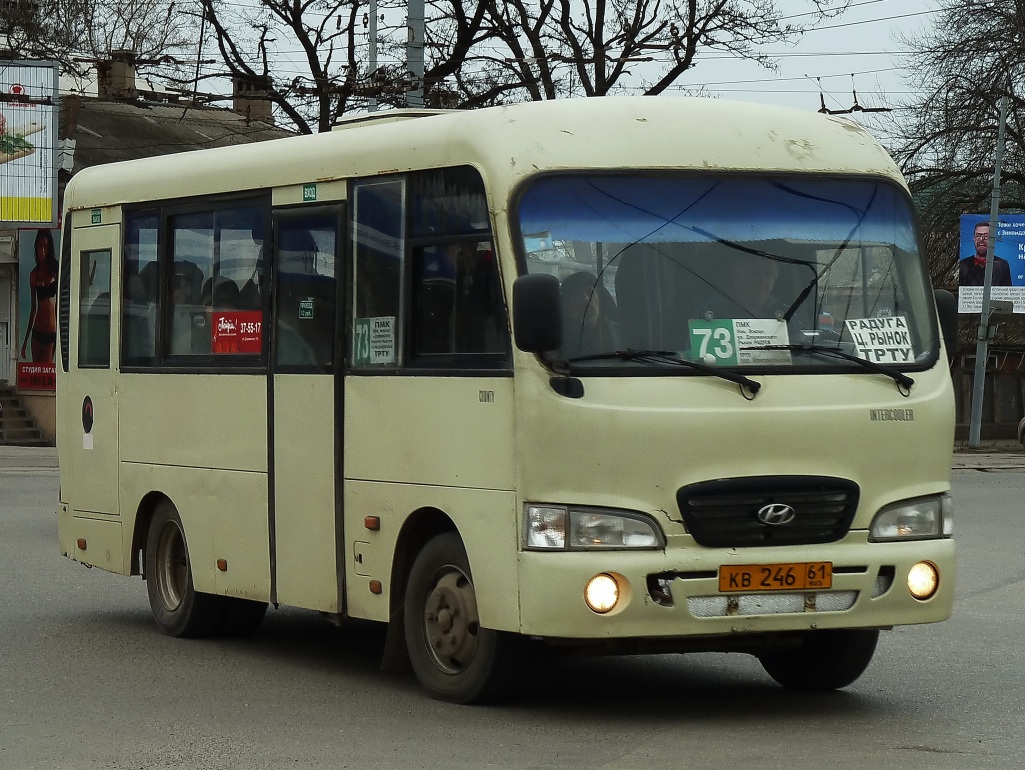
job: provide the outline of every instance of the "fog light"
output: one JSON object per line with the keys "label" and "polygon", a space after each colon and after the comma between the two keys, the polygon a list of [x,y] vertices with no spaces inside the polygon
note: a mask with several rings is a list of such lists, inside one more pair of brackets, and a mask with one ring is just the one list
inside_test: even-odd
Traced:
{"label": "fog light", "polygon": [[618,583],[615,578],[608,574],[603,573],[593,577],[587,584],[584,595],[587,606],[593,611],[600,614],[608,613],[616,607],[620,597],[620,591]]}
{"label": "fog light", "polygon": [[932,597],[937,592],[939,579],[937,567],[929,562],[919,562],[912,567],[908,574],[907,582],[909,591],[914,598],[924,601]]}

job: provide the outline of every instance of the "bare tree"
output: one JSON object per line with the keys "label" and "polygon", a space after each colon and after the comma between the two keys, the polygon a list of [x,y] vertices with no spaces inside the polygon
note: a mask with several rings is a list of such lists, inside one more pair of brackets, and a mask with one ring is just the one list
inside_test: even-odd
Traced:
{"label": "bare tree", "polygon": [[[402,104],[406,93],[414,87],[404,61],[405,25],[383,26],[378,40],[384,59],[373,73],[368,60],[370,6],[359,0],[259,0],[252,9],[218,0],[201,0],[204,23],[212,33],[224,65],[231,76],[263,83],[267,98],[303,133],[328,131],[340,116],[364,107],[370,97],[390,104]],[[459,71],[468,51],[487,36],[483,0],[464,4],[456,0],[438,0],[436,19],[443,28],[444,46],[437,46],[424,80],[428,87]],[[379,0],[376,11],[384,18],[401,18],[405,8],[405,0]],[[430,99],[437,102],[448,98],[436,88]],[[223,77],[223,72],[208,74],[208,78]],[[282,78],[283,64],[291,70]]]}
{"label": "bare tree", "polygon": [[1021,0],[942,0],[942,9],[929,33],[905,42],[915,49],[905,64],[915,75],[912,86],[924,95],[920,101],[908,101],[899,112],[889,143],[918,200],[924,229],[926,251],[934,284],[949,284],[957,267],[959,214],[988,212],[992,188],[999,99],[1006,94],[1009,100],[1005,153],[1002,168],[1002,211],[1025,209],[1025,150],[1022,120],[1025,106],[1025,2]]}
{"label": "bare tree", "polygon": [[551,99],[574,95],[598,96],[619,92],[659,94],[675,84],[709,52],[726,52],[774,70],[775,62],[760,49],[762,44],[793,40],[817,22],[844,12],[849,0],[808,0],[804,23],[786,23],[775,0],[523,0],[488,0],[489,19],[500,44],[488,51],[473,51],[456,84],[463,104],[473,106],[505,100]]}
{"label": "bare tree", "polygon": [[120,0],[100,3],[95,0],[4,0],[0,20],[0,37],[11,51],[24,58],[53,60],[59,63],[63,75],[86,78],[92,61],[109,58],[112,51],[131,50],[140,62],[158,64],[153,69],[166,73],[170,65],[193,50],[196,32],[180,12],[189,0],[176,0],[169,5],[155,0]]}
{"label": "bare tree", "polygon": [[[405,63],[405,0],[378,0],[377,11],[390,25],[382,28],[377,41],[383,63],[371,74],[367,53],[369,40],[367,0],[260,0],[249,7],[220,0],[199,0],[204,28],[210,30],[228,75],[264,84],[268,100],[302,132],[327,131],[341,115],[366,106],[368,98],[401,105],[409,89],[422,86],[427,105],[466,108],[512,101],[550,99],[573,95],[599,95],[625,91],[658,95],[677,82],[709,51],[727,52],[773,68],[774,62],[762,52],[762,44],[793,40],[817,21],[842,13],[851,0],[805,0],[804,23],[786,22],[774,0],[508,0],[426,0],[425,66],[423,83],[413,83]],[[222,77],[225,72],[209,72],[204,78]]]}

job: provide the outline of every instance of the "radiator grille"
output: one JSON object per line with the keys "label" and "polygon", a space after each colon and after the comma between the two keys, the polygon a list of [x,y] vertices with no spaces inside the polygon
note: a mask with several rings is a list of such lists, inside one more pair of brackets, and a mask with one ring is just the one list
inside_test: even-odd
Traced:
{"label": "radiator grille", "polygon": [[[715,480],[687,486],[677,490],[677,501],[687,530],[700,545],[710,547],[750,547],[834,542],[845,536],[857,509],[860,488],[853,482],[845,479],[811,476],[767,476]],[[759,511],[771,505],[785,505],[793,509],[793,520],[784,524],[768,525],[759,519]]]}

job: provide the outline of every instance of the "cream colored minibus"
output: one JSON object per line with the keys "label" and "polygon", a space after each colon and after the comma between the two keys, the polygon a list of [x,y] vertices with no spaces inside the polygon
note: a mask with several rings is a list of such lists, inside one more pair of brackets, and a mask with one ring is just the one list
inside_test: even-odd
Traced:
{"label": "cream colored minibus", "polygon": [[949,487],[954,408],[943,335],[951,319],[948,295],[935,298],[921,260],[913,205],[899,170],[876,141],[854,122],[821,114],[713,100],[643,97],[552,101],[461,112],[396,112],[349,123],[332,132],[85,169],[66,188],[61,276],[58,387],[61,552],[80,563],[143,578],[158,629],[181,637],[252,633],[273,604],[387,624],[386,663],[406,654],[420,682],[433,697],[464,703],[498,697],[524,657],[582,653],[736,651],[757,656],[769,676],[788,688],[823,691],[850,685],[870,663],[880,629],[941,621],[951,614],[956,576]]}

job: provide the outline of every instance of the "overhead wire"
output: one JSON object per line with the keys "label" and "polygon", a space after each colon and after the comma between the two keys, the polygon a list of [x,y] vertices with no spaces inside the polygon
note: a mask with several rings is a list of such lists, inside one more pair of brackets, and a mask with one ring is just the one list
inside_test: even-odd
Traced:
{"label": "overhead wire", "polygon": [[[671,89],[679,91],[693,91],[715,86],[717,91],[728,93],[778,93],[782,94],[805,93],[813,95],[818,91],[795,89],[767,89],[763,87],[755,89],[722,89],[718,85],[766,85],[798,81],[804,78],[766,78],[735,81],[674,84]],[[774,60],[888,56],[909,54],[913,51],[873,51],[863,50],[833,51],[766,51],[760,53]],[[283,81],[308,76],[308,70],[302,66],[301,58],[306,52],[293,48],[283,48],[273,51],[277,62],[275,70]],[[806,35],[818,32],[906,19],[938,13],[943,8],[937,8],[878,17],[809,27],[802,32]],[[823,79],[861,76],[899,70],[899,66],[839,73],[821,74],[814,76]],[[701,56],[701,62],[736,60],[736,56],[728,54],[710,54]],[[219,4],[225,6],[258,10],[260,3],[233,2],[229,0]],[[848,5],[844,12],[860,7],[875,5],[889,0],[864,0]],[[815,15],[819,12],[807,12],[780,17],[780,21],[790,21]],[[402,58],[381,56],[379,60],[382,64],[401,65]],[[661,62],[666,65],[670,58],[653,55],[651,59],[654,63]]]}

